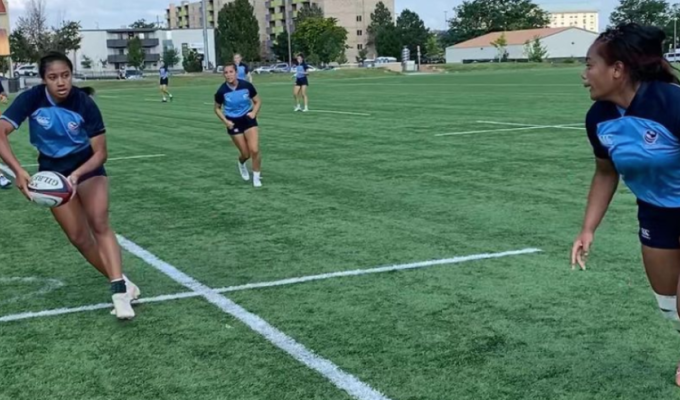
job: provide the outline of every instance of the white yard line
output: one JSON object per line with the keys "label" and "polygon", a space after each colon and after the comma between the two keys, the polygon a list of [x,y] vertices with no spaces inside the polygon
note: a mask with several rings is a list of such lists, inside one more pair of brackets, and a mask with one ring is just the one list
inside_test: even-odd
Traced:
{"label": "white yard line", "polygon": [[312,109],[307,112],[317,113],[321,113],[338,114],[347,115],[366,116],[371,116],[371,114],[367,113],[354,112],[340,111],[326,110]]}
{"label": "white yard line", "polygon": [[[526,127],[543,126],[545,125],[534,124],[516,123],[510,122],[488,121],[476,121],[476,123],[484,124],[499,125],[517,126]],[[581,123],[574,123],[572,124],[559,124],[554,126],[556,126],[563,127],[567,127],[582,126],[585,124]]]}
{"label": "white yard line", "polygon": [[[164,157],[167,155],[163,154],[153,154],[149,155],[142,155],[132,156],[118,157],[110,158],[106,161],[108,162],[117,161],[129,160],[138,159],[142,159],[157,158]],[[29,164],[25,165],[21,165],[24,167],[35,167],[40,165],[38,164]]]}
{"label": "white yard line", "polygon": [[242,322],[261,335],[271,343],[311,369],[317,372],[329,380],[337,387],[358,400],[390,400],[388,398],[354,376],[342,370],[332,362],[316,354],[273,326],[257,315],[248,311],[236,303],[203,284],[171,265],[161,260],[149,252],[123,237],[117,236],[122,247],[171,279],[198,294],[221,310]]}
{"label": "white yard line", "polygon": [[571,124],[549,125],[536,125],[513,123],[508,123],[492,121],[476,121],[477,123],[498,125],[515,126],[518,127],[512,128],[491,129],[457,132],[443,133],[434,135],[435,137],[450,136],[467,135],[481,133],[506,132],[515,131],[549,129],[558,129],[581,130],[585,129],[574,125],[582,125],[580,124]]}
{"label": "white yard line", "polygon": [[[458,264],[473,261],[539,253],[540,249],[527,248],[525,249],[494,253],[486,253],[405,264],[335,272],[270,281],[253,283],[214,289],[217,293],[224,293],[265,288],[284,286],[343,277],[356,276],[405,270],[425,268],[435,266]],[[78,307],[62,308],[57,309],[8,315],[0,317],[0,323],[42,317],[52,316],[111,308],[111,303],[100,303],[102,304],[87,305]],[[140,299],[137,303],[154,303],[201,296],[198,292],[182,292],[178,293]]]}

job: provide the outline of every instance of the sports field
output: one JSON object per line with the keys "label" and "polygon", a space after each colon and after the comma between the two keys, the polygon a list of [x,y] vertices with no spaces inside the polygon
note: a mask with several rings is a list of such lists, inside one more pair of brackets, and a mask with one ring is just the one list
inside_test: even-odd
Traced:
{"label": "sports field", "polygon": [[[673,383],[680,338],[658,312],[640,262],[634,199],[623,185],[597,237],[587,272],[569,270],[569,251],[580,226],[594,160],[582,126],[590,101],[580,84],[579,69],[571,67],[404,76],[385,73],[324,72],[310,77],[311,113],[293,113],[290,77],[254,77],[264,104],[260,118],[264,188],[256,189],[241,180],[236,164],[237,153],[212,110],[213,95],[221,81],[219,75],[171,80],[175,102],[162,105],[155,81],[100,83],[97,99],[108,127],[112,222],[123,243],[126,274],[142,289],[135,320],[121,323],[109,314],[109,284],[81,259],[47,211],[27,202],[16,190],[0,193],[0,399],[328,400],[559,399],[680,399],[680,391]],[[24,127],[11,140],[23,164],[36,163]]]}

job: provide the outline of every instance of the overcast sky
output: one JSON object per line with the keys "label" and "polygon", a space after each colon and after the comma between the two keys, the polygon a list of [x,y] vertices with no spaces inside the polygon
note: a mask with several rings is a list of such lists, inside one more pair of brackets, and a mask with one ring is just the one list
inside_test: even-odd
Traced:
{"label": "overcast sky", "polygon": [[[117,28],[141,18],[155,22],[157,18],[164,19],[165,9],[172,0],[46,0],[50,18],[49,23],[54,24],[61,19],[79,20],[84,28],[91,29],[98,28]],[[445,11],[451,17],[453,8],[462,2],[462,0],[395,0],[397,13],[407,8],[418,13],[425,22],[428,27],[435,29],[443,29],[445,25]],[[550,11],[563,10],[596,9],[600,10],[600,27],[605,28],[610,13],[619,0],[594,0],[589,2],[578,0],[537,0],[538,4]],[[11,18],[13,22],[22,14],[29,0],[9,0]],[[182,0],[176,0],[176,4]]]}

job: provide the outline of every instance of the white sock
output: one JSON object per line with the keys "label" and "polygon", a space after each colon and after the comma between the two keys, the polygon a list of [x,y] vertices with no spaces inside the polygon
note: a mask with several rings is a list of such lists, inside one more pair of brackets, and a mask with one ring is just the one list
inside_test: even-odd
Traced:
{"label": "white sock", "polygon": [[657,300],[658,306],[663,316],[667,319],[673,322],[675,329],[680,331],[680,317],[678,316],[677,303],[677,297],[675,296],[659,295],[661,294],[654,293]]}
{"label": "white sock", "polygon": [[254,179],[259,180],[260,178],[261,173],[258,171],[253,171]]}

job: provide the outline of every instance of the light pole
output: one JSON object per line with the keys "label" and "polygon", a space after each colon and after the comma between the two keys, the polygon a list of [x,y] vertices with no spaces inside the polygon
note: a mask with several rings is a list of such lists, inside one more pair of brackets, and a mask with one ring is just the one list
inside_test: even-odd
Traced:
{"label": "light pole", "polygon": [[285,11],[284,9],[285,14],[286,28],[288,39],[288,44],[289,62],[288,64],[289,68],[292,67],[292,56],[291,33],[290,24],[289,13],[289,9],[292,10],[292,8],[290,5],[290,0],[286,0],[285,5]]}
{"label": "light pole", "polygon": [[674,17],[674,29],[673,46],[673,54],[675,55],[677,47],[677,17],[678,16]]}
{"label": "light pole", "polygon": [[207,25],[208,25],[207,14],[207,0],[202,0],[203,16],[203,28],[204,50],[204,65],[206,70],[208,69],[210,61],[209,50],[208,30]]}

